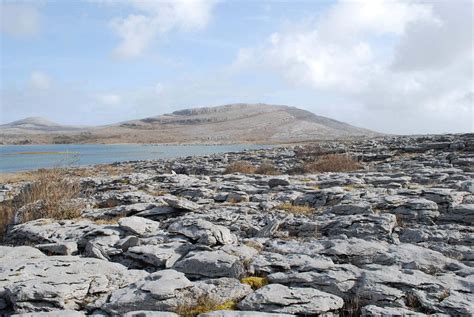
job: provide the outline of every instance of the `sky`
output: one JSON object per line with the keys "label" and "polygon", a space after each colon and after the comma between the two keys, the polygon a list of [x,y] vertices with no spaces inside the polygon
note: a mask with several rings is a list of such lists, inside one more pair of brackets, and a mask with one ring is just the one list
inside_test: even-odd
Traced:
{"label": "sky", "polygon": [[0,0],[0,124],[28,117],[39,116],[64,124],[99,125],[158,115],[180,109],[234,103],[263,103],[294,106],[358,126],[386,133],[415,134],[474,131],[473,97],[474,93],[473,0],[410,1],[406,0],[327,1],[275,0],[177,0],[173,1],[125,0],[16,1]]}

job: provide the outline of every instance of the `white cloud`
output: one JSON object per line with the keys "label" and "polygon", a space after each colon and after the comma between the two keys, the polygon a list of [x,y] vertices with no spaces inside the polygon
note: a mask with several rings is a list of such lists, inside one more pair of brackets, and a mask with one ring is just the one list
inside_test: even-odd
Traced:
{"label": "white cloud", "polygon": [[97,99],[101,104],[109,106],[112,106],[120,104],[122,99],[120,95],[108,93],[104,93],[106,94],[101,94],[97,96]]}
{"label": "white cloud", "polygon": [[29,84],[30,88],[40,90],[47,90],[51,88],[52,84],[52,78],[47,74],[43,72],[39,71],[33,71],[30,75],[29,80]]}
{"label": "white cloud", "polygon": [[121,39],[121,42],[115,50],[114,55],[119,58],[129,58],[136,57],[142,54],[152,41],[157,37],[174,30],[181,31],[189,31],[204,28],[210,20],[212,10],[217,1],[215,0],[186,0],[164,1],[151,1],[131,0],[124,2],[130,4],[139,14],[131,14],[123,18],[115,18],[110,22],[110,26]]}
{"label": "white cloud", "polygon": [[[386,132],[435,131],[439,125],[452,127],[443,131],[472,130],[472,102],[468,107],[466,100],[471,100],[473,83],[472,36],[472,3],[444,1],[435,2],[381,1],[344,1],[338,2],[316,20],[292,25],[284,30],[271,34],[263,44],[252,48],[241,48],[230,69],[252,70],[262,69],[276,72],[292,85],[311,89],[317,93],[345,98],[355,104],[361,114],[359,123],[341,114],[338,119],[351,121],[367,127],[380,128],[377,124],[383,122],[380,130]],[[402,113],[405,117],[414,116],[415,120],[403,120]],[[374,122],[374,113],[379,114],[378,123]]]}
{"label": "white cloud", "polygon": [[22,38],[32,37],[40,31],[41,25],[41,15],[37,6],[29,3],[8,3],[2,2],[0,5],[0,18],[1,16],[0,28],[1,32],[13,37]]}
{"label": "white cloud", "polygon": [[433,3],[433,12],[439,19],[440,23],[433,23],[430,21],[414,21],[409,25],[410,30],[402,35],[397,45],[395,58],[392,65],[392,69],[402,71],[429,69],[434,69],[448,66],[472,53],[473,47],[473,32],[474,28],[473,15],[473,5],[471,1],[461,0],[451,2],[443,1],[438,1]]}

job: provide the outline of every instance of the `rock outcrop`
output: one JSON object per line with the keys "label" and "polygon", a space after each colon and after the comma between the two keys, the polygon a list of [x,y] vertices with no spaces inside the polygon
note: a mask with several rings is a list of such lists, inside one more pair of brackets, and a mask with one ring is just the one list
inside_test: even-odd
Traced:
{"label": "rock outcrop", "polygon": [[[135,316],[175,316],[186,313],[203,316],[327,316],[346,315],[377,316],[403,315],[418,316],[436,315],[470,316],[474,314],[474,197],[472,186],[474,171],[474,135],[445,135],[420,137],[388,137],[377,139],[322,143],[315,147],[281,147],[272,149],[177,159],[170,161],[147,161],[115,163],[120,175],[82,177],[84,208],[80,219],[39,219],[9,226],[0,249],[0,314],[30,316],[83,316],[87,314]],[[358,159],[362,167],[351,172],[334,172],[295,174],[295,166],[301,166],[309,156],[344,153]],[[223,174],[230,163],[243,160],[254,166],[270,162],[284,175]],[[2,185],[3,204],[19,195],[26,182]]]}

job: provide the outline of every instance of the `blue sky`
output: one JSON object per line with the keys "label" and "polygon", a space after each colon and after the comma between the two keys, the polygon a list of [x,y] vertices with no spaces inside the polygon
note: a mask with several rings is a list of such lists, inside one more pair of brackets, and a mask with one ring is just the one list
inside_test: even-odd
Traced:
{"label": "blue sky", "polygon": [[257,102],[292,105],[359,126],[392,133],[432,133],[473,131],[472,1],[456,1],[417,2],[409,1],[291,1],[195,0],[159,1],[132,0],[116,1],[105,0],[85,1],[5,1],[1,1],[1,98],[0,121],[4,123],[30,116],[41,116],[65,124],[103,124],[161,114],[184,108],[240,102]]}

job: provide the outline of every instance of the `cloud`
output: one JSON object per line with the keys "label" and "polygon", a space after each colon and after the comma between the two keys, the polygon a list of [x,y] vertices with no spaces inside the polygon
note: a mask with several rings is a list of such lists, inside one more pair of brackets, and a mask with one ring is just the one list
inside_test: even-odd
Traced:
{"label": "cloud", "polygon": [[[305,87],[321,95],[333,95],[335,99],[346,98],[361,114],[357,123],[343,113],[338,118],[368,127],[379,127],[373,120],[378,117],[377,122],[383,122],[381,132],[408,132],[437,131],[437,124],[452,128],[443,131],[472,130],[472,103],[467,107],[466,96],[472,96],[473,86],[473,62],[472,31],[472,3],[462,2],[411,2],[401,1],[339,1],[320,16],[302,22],[291,24],[284,29],[273,33],[260,45],[240,49],[231,67],[232,71],[260,71],[265,70],[279,74],[288,83],[296,87]],[[417,119],[404,121],[402,125],[400,120],[412,116]],[[337,107],[338,103],[330,106]]]}
{"label": "cloud", "polygon": [[396,54],[392,66],[392,70],[404,71],[428,69],[435,69],[441,67],[445,67],[464,57],[469,54],[472,54],[473,44],[473,32],[474,28],[473,15],[473,5],[471,1],[460,0],[451,2],[441,1],[433,2],[433,13],[439,17],[438,24],[431,21],[415,21],[409,24],[410,31],[402,35],[396,49]]}
{"label": "cloud", "polygon": [[39,71],[33,71],[30,75],[29,80],[29,84],[30,88],[37,90],[47,90],[51,88],[52,84],[52,78],[47,74],[43,72]]}
{"label": "cloud", "polygon": [[216,0],[186,0],[164,1],[151,1],[131,0],[125,2],[132,6],[140,14],[131,14],[126,17],[113,19],[110,23],[110,26],[121,39],[121,43],[116,48],[114,52],[114,56],[123,59],[136,57],[141,55],[155,38],[172,31],[191,31],[204,28],[210,21],[212,10],[217,2]]}
{"label": "cloud", "polygon": [[104,94],[99,94],[97,97],[97,99],[101,104],[109,106],[112,106],[120,104],[122,99],[120,95],[108,93]]}
{"label": "cloud", "polygon": [[29,3],[6,3],[2,2],[0,5],[0,18],[1,16],[0,28],[1,32],[15,38],[26,38],[34,36],[40,31],[41,27],[42,18],[40,13],[38,7]]}

